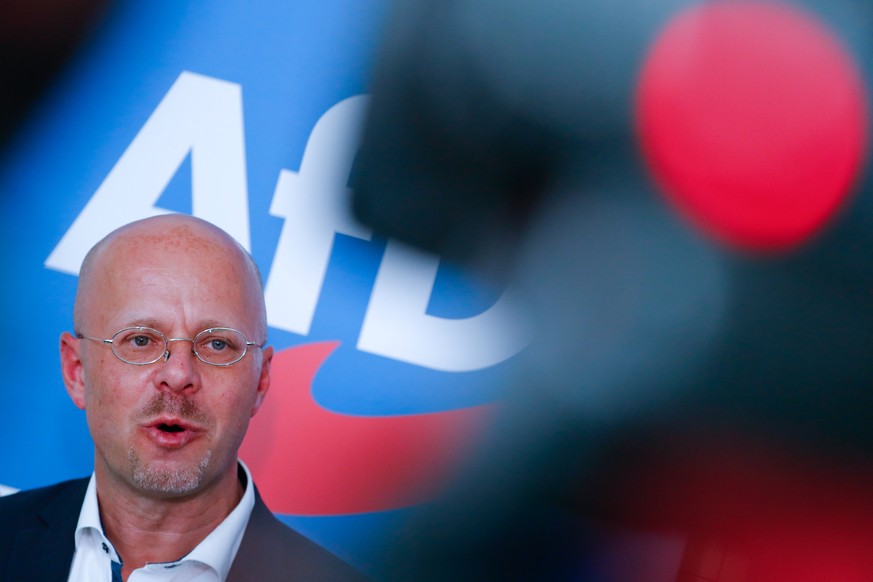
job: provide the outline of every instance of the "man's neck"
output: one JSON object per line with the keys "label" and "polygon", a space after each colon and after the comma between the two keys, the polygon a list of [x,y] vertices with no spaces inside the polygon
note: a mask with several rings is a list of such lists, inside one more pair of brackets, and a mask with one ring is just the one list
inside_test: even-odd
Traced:
{"label": "man's neck", "polygon": [[122,579],[126,580],[132,571],[149,563],[173,562],[185,556],[219,525],[236,506],[242,497],[244,489],[235,469],[217,482],[191,495],[176,498],[147,495],[115,480],[110,476],[103,477],[97,472],[97,492],[101,522],[106,536],[112,543],[123,560]]}

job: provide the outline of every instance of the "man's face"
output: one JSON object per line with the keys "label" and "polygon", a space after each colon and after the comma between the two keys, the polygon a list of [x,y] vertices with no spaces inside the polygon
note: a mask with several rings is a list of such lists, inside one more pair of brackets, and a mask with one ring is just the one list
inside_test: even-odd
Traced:
{"label": "man's face", "polygon": [[[195,358],[190,341],[169,342],[170,359],[139,366],[118,361],[107,344],[69,338],[62,339],[62,360],[68,388],[76,404],[84,408],[96,449],[95,466],[99,479],[110,479],[159,496],[176,496],[194,493],[236,472],[236,455],[251,416],[255,413],[269,385],[268,370],[272,350],[252,347],[242,360],[228,367],[212,367]],[[82,296],[83,306],[79,332],[90,337],[108,338],[124,327],[145,326],[159,330],[168,338],[193,338],[198,332],[211,327],[229,327],[242,331],[250,341],[261,343],[264,331],[259,324],[261,293],[238,253],[222,246],[171,232],[164,238],[131,238],[116,241],[98,260]],[[64,340],[70,345],[65,356]]]}

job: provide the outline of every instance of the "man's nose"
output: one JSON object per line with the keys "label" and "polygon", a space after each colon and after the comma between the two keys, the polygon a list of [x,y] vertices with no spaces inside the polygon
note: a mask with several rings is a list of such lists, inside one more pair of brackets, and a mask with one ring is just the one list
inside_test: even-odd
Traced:
{"label": "man's nose", "polygon": [[[166,340],[165,351],[163,357],[165,363],[169,361],[169,360],[172,355],[171,347],[173,342],[191,342],[191,346],[190,353],[192,357],[197,357],[194,351],[194,347],[193,340],[186,338],[170,338]],[[184,349],[183,347],[178,349]]]}
{"label": "man's nose", "polygon": [[[193,341],[186,338],[168,338],[162,364],[158,373],[157,381],[161,387],[175,391],[194,390],[199,384],[199,363],[193,349]],[[177,346],[172,345],[177,342],[181,344]],[[185,342],[191,342],[189,347]]]}

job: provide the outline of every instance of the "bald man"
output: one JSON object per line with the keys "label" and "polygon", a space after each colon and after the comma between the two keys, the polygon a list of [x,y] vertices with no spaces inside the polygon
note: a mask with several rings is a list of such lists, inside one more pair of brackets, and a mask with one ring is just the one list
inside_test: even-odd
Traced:
{"label": "bald man", "polygon": [[360,577],[351,567],[275,519],[258,495],[249,472],[236,456],[250,420],[263,403],[270,384],[269,370],[274,348],[266,346],[267,323],[260,274],[249,254],[225,232],[202,220],[181,214],[148,218],[117,229],[92,248],[82,264],[74,311],[74,333],[62,333],[60,351],[63,380],[73,403],[84,411],[95,448],[93,476],[0,498],[0,580],[141,581],[189,581],[352,580]]}

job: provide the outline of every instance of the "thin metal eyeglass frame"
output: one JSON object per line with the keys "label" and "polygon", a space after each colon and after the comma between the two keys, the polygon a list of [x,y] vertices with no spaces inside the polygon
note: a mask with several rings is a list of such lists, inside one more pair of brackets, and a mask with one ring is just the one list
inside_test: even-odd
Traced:
{"label": "thin metal eyeglass frame", "polygon": [[[219,327],[209,328],[197,333],[193,338],[167,338],[161,331],[145,326],[133,326],[120,329],[108,339],[87,336],[79,332],[74,333],[77,338],[99,342],[105,345],[109,345],[114,356],[119,360],[127,364],[137,366],[153,364],[163,358],[166,363],[171,355],[168,343],[176,341],[188,341],[192,343],[192,352],[198,360],[208,365],[218,367],[228,367],[241,361],[249,351],[249,347],[257,347],[262,349],[266,341],[260,344],[248,340],[242,332],[233,328],[225,327]],[[164,342],[164,348],[163,353],[153,360],[146,362],[132,362],[124,359],[116,352],[114,341],[118,335],[131,330],[153,332],[162,338]],[[197,338],[201,335],[216,331],[231,331],[239,334],[245,341],[245,348],[242,354],[236,359],[227,363],[216,363],[205,360],[197,351],[195,347]]]}

